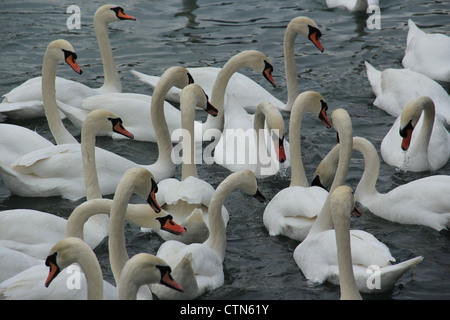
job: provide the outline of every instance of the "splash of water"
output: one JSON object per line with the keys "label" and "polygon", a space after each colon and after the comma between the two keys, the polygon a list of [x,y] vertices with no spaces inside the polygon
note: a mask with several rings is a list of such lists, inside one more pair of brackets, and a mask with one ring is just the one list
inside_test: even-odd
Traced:
{"label": "splash of water", "polygon": [[407,154],[407,151],[403,151],[404,158],[402,163],[398,169],[397,167],[397,171],[403,171],[405,174],[408,170],[410,162],[409,161],[410,159]]}

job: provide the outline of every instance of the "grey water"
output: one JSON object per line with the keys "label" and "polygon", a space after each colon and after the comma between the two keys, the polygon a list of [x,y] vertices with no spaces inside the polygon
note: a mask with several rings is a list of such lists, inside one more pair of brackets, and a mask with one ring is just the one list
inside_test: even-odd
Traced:
{"label": "grey water", "polygon": [[[378,148],[395,119],[372,104],[375,98],[367,78],[364,61],[369,61],[376,69],[401,68],[408,29],[407,20],[411,18],[427,32],[450,34],[450,3],[445,1],[405,0],[380,0],[380,29],[368,29],[366,22],[370,15],[364,12],[353,13],[343,9],[328,9],[324,0],[284,1],[280,0],[236,1],[175,0],[155,1],[132,0],[115,3],[123,6],[127,13],[138,19],[110,24],[109,35],[124,92],[152,94],[152,90],[129,73],[132,68],[148,74],[161,75],[169,66],[180,65],[187,67],[204,66],[221,67],[232,56],[240,51],[254,49],[265,53],[273,63],[276,88],[250,70],[240,71],[258,82],[282,101],[286,100],[283,54],[283,35],[288,22],[296,16],[307,16],[316,21],[323,34],[321,41],[326,51],[322,53],[304,38],[298,37],[295,47],[297,71],[301,91],[316,90],[325,97],[330,108],[328,113],[337,108],[345,108],[352,117],[354,134],[368,139]],[[230,222],[227,229],[227,249],[224,263],[225,281],[223,286],[204,295],[198,299],[268,300],[339,299],[339,286],[309,283],[295,264],[292,254],[298,242],[281,236],[270,237],[263,224],[262,217],[265,205],[236,191],[227,198],[225,205],[230,213]],[[101,86],[103,71],[93,28],[93,12],[106,1],[62,0],[23,1],[1,0],[2,14],[0,21],[0,94],[6,93],[30,78],[40,75],[43,54],[49,42],[62,37],[74,44],[83,73],[80,77],[67,67],[58,67],[57,75],[97,87]],[[392,291],[381,294],[364,294],[363,299],[450,299],[450,236],[423,226],[403,225],[383,220],[361,206],[362,218],[352,218],[352,228],[367,230],[388,246],[398,262],[420,255],[425,259],[415,268],[402,276]],[[303,160],[309,180],[320,161],[336,142],[334,130],[325,130],[316,119],[308,116],[303,120],[302,145]],[[0,209],[31,208],[66,217],[82,200],[70,201],[59,198],[28,198],[12,195],[0,180]],[[157,158],[156,144],[134,141],[116,141],[102,136],[97,142],[98,146],[114,151],[139,163],[152,164]],[[417,173],[400,171],[382,162],[377,187],[381,193],[416,179],[435,174],[450,174],[450,163],[437,171]],[[161,241],[156,235],[141,233],[138,227],[126,224],[127,246],[130,256],[139,252],[156,253]],[[268,200],[290,183],[290,169],[279,174],[259,181],[260,188]],[[201,164],[198,168],[200,177],[216,187],[230,172],[220,166]],[[45,119],[12,120],[2,116],[1,122],[22,125],[35,130],[48,139],[52,139]],[[355,153],[346,182],[355,188],[364,168],[362,157]],[[68,29],[66,8],[70,5],[79,5],[81,17],[80,29]],[[96,249],[106,279],[113,282],[108,260],[106,241]],[[65,120],[66,127],[79,139],[80,131]],[[440,82],[448,93],[450,83]],[[290,115],[284,112],[287,129]],[[181,172],[179,167],[175,175],[179,178]]]}

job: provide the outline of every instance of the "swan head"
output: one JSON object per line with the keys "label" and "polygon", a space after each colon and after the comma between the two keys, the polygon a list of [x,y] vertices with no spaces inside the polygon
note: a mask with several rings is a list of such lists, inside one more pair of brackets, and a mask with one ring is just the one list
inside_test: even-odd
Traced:
{"label": "swan head", "polygon": [[133,134],[128,131],[123,125],[121,118],[114,113],[108,110],[101,109],[97,109],[89,113],[89,115],[87,116],[82,128],[83,131],[88,130],[95,127],[96,133],[107,132],[114,132],[125,136],[131,139],[134,138]]}
{"label": "swan head", "polygon": [[313,20],[307,17],[301,16],[302,17],[297,17],[291,20],[286,30],[291,30],[296,33],[304,36],[307,38],[323,53],[324,49],[320,41],[322,34],[317,25]]}
{"label": "swan head", "polygon": [[125,287],[126,283],[132,280],[137,287],[142,285],[158,283],[165,286],[180,292],[184,292],[182,286],[174,280],[171,274],[171,268],[164,260],[154,255],[145,253],[138,253],[127,261],[123,269],[119,284],[119,289]]}
{"label": "swan head", "polygon": [[76,60],[77,60],[77,56],[72,45],[67,41],[63,39],[59,39],[51,42],[48,46],[45,55],[46,58],[54,59],[57,63],[62,62],[67,63],[73,70],[79,74],[82,74],[82,71]]}
{"label": "swan head", "polygon": [[433,100],[427,96],[417,97],[418,98],[413,99],[406,104],[401,113],[400,120],[399,134],[403,138],[401,146],[402,150],[407,151],[410,145],[413,131],[417,124],[421,116],[423,110],[427,108],[428,109],[434,110],[435,106]]}
{"label": "swan head", "polygon": [[[257,107],[257,113],[261,110],[265,117],[267,125],[267,129],[270,131],[277,156],[278,162],[282,163],[286,161],[286,155],[284,145],[284,141],[285,125],[283,117],[281,113],[274,105],[269,102],[261,102]],[[264,134],[264,129],[256,133],[259,134]],[[255,122],[255,130],[257,130],[256,121]]]}
{"label": "swan head", "polygon": [[214,117],[218,115],[218,109],[213,106],[209,101],[208,97],[199,84],[192,83],[185,87],[182,91],[180,97],[180,105],[191,105],[200,107]]}
{"label": "swan head", "polygon": [[236,185],[235,185],[238,189],[247,194],[252,195],[260,202],[264,202],[267,200],[261,191],[258,186],[256,177],[254,173],[250,170],[243,170],[232,173],[225,179],[228,181],[235,181]]}
{"label": "swan head", "polygon": [[[60,241],[52,247],[47,258],[46,257],[45,265],[49,267],[49,273],[46,281],[45,282],[45,286],[48,287],[51,283],[63,269],[72,264],[78,262],[85,256],[90,256],[91,260],[89,261],[97,261],[96,257],[91,248],[82,240],[78,238],[72,237],[67,237]],[[97,268],[100,268],[99,264]]]}
{"label": "swan head", "polygon": [[161,230],[163,230],[176,235],[180,235],[186,232],[186,228],[174,222],[172,215],[168,215],[160,217],[157,217],[156,220],[159,221]]}
{"label": "swan head", "polygon": [[327,115],[328,106],[326,100],[322,95],[315,91],[305,91],[298,95],[293,105],[293,109],[300,108],[300,106],[304,106],[307,112],[309,112],[318,117],[321,121],[327,128],[331,128],[332,124]]}
{"label": "swan head", "polygon": [[251,68],[257,73],[262,73],[265,79],[271,83],[274,88],[276,85],[272,75],[273,71],[273,67],[271,62],[269,58],[265,55],[259,51],[253,50],[247,50],[242,52],[241,52],[230,59],[227,63],[237,63],[241,66],[245,66]]}
{"label": "swan head", "polygon": [[100,21],[105,24],[108,24],[115,21],[126,20],[131,20],[135,21],[136,19],[137,18],[131,16],[126,13],[125,13],[124,9],[120,6],[112,4],[107,4],[109,5],[104,5],[98,8],[94,16],[94,21]]}

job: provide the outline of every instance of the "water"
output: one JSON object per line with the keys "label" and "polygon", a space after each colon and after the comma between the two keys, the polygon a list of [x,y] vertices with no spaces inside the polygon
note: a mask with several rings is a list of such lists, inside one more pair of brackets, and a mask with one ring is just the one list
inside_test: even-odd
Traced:
{"label": "water", "polygon": [[[407,19],[411,18],[428,32],[448,33],[449,3],[420,0],[381,1],[381,30],[366,29],[367,14],[327,8],[324,1],[173,1],[154,1],[132,0],[122,4],[127,12],[137,18],[137,22],[127,21],[110,24],[109,34],[124,91],[151,94],[151,90],[128,73],[130,69],[160,75],[170,66],[222,66],[233,55],[243,50],[256,49],[270,57],[274,66],[274,78],[278,86],[274,89],[260,76],[246,69],[242,72],[257,81],[284,102],[286,93],[282,45],[286,25],[295,16],[306,15],[316,21],[323,33],[322,41],[325,51],[321,53],[305,39],[297,39],[295,52],[301,90],[316,90],[326,97],[331,110],[344,107],[351,114],[355,134],[370,139],[377,149],[395,119],[371,104],[375,97],[366,76],[364,59],[382,70],[389,67],[400,68],[406,43]],[[64,37],[74,45],[84,75],[79,76],[67,67],[58,67],[58,75],[82,82],[93,87],[100,87],[102,80],[102,66],[93,30],[92,15],[104,1],[3,1],[0,40],[0,93],[5,93],[30,78],[40,75],[43,54],[49,41]],[[231,215],[228,231],[227,251],[224,264],[225,285],[204,295],[201,299],[338,299],[339,287],[329,284],[311,285],[301,273],[291,256],[298,242],[282,237],[269,237],[262,221],[264,205],[238,192],[232,192],[225,204]],[[416,268],[402,277],[391,292],[377,295],[362,295],[366,299],[450,299],[450,237],[425,227],[395,224],[378,218],[362,207],[363,217],[352,220],[352,226],[372,233],[389,247],[398,262],[421,254],[425,258]],[[308,179],[320,161],[335,143],[334,130],[327,131],[314,119],[307,117],[303,123],[302,152]],[[0,209],[31,208],[67,217],[76,205],[83,201],[72,202],[56,198],[24,198],[11,195],[0,181]],[[114,141],[100,137],[97,145],[114,151],[139,163],[153,163],[157,155],[156,144],[133,141]],[[377,188],[382,193],[410,181],[433,174],[450,174],[450,164],[435,172],[412,173],[400,171],[382,162]],[[155,236],[140,233],[137,227],[127,224],[127,244],[130,256],[141,251],[155,253],[161,242]],[[269,200],[289,183],[290,169],[282,174],[259,182],[260,188]],[[199,175],[215,187],[229,174],[226,170],[216,165],[199,165]],[[23,125],[51,138],[44,118],[14,121],[3,118],[3,122]],[[362,173],[364,163],[359,155],[355,153],[347,179],[348,185],[355,187]],[[81,8],[81,29],[68,30],[66,8],[74,3]],[[112,280],[105,241],[96,251],[103,266],[106,278]],[[71,132],[79,138],[79,130],[65,122]],[[449,83],[441,83],[448,92]],[[179,167],[175,176],[181,177]],[[134,202],[142,201],[133,197]]]}

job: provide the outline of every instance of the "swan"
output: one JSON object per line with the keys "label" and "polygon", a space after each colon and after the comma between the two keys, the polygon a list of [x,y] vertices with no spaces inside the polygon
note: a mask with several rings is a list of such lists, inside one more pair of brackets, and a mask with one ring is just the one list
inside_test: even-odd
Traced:
{"label": "swan", "polygon": [[[276,174],[279,170],[281,165],[288,168],[290,164],[290,156],[289,152],[286,154],[285,150],[289,150],[289,143],[284,140],[285,127],[283,117],[278,109],[274,105],[269,102],[262,102],[258,104],[255,114],[248,114],[240,105],[233,103],[227,106],[225,110],[225,118],[224,129],[214,149],[214,162],[224,167],[233,172],[246,169],[252,170],[258,178],[264,178]],[[270,142],[266,146],[266,140]]]}
{"label": "swan", "polygon": [[[310,187],[307,179],[302,160],[300,144],[301,125],[304,115],[309,112],[319,117],[326,127],[330,129],[331,125],[326,113],[328,106],[323,96],[316,92],[312,91],[307,91],[300,94],[295,101],[290,116],[290,129],[289,133],[291,160],[291,179],[290,186],[278,192],[267,205],[264,211],[263,220],[265,226],[271,236],[282,235],[301,241],[305,238],[311,226],[314,222],[328,194],[323,188],[315,187]],[[302,199],[299,203],[298,199]]]}
{"label": "swan", "polygon": [[[87,296],[87,300],[103,300],[103,285],[102,272],[98,261],[95,254],[89,246],[79,238],[72,238],[68,237],[55,244],[45,262],[45,265],[49,267],[49,274],[44,286],[48,287],[61,271],[74,263],[78,263],[83,271],[86,278]],[[139,253],[128,260],[124,268],[124,274],[117,289],[119,300],[137,300],[138,289],[141,285],[157,283],[167,286],[176,290],[182,290],[181,286],[170,276],[171,269],[163,260],[153,255],[144,253]]]}
{"label": "swan", "polygon": [[255,195],[260,201],[264,201],[264,197],[260,192],[257,186],[257,182],[254,173],[248,170],[242,170],[231,174],[221,182],[215,191],[208,209],[210,220],[210,234],[208,239],[202,243],[185,244],[174,240],[167,241],[162,244],[158,250],[157,256],[160,257],[171,266],[173,276],[180,284],[183,287],[184,293],[166,290],[160,286],[152,286],[152,291],[161,299],[194,299],[200,296],[206,292],[222,286],[224,282],[223,262],[226,250],[226,229],[221,212],[224,200],[233,190],[238,189],[250,195]]}
{"label": "swan", "polygon": [[347,10],[352,11],[365,11],[371,6],[375,6],[379,7],[379,1],[377,0],[326,0],[327,7],[330,8],[345,7]]}
{"label": "swan", "polygon": [[[354,137],[354,148],[363,155],[365,163],[364,171],[355,191],[355,200],[363,205],[372,213],[386,220],[402,224],[424,225],[438,231],[446,230],[450,225],[450,199],[446,196],[450,180],[450,176],[446,175],[435,175],[415,180],[395,188],[386,193],[381,193],[377,191],[376,187],[380,166],[380,162],[377,151],[371,142],[364,138],[360,137]],[[336,157],[338,147],[334,147],[321,163],[313,176],[320,177],[320,181],[329,179],[324,176],[334,171],[332,169],[322,170],[323,167],[327,167],[334,166],[332,159]]]}
{"label": "swan", "polygon": [[[195,105],[214,113],[218,111],[210,104],[206,95],[202,89],[198,84],[190,84],[184,88],[181,95],[180,108],[182,115],[182,142],[181,144],[183,152],[182,159],[182,175],[181,180],[174,178],[165,179],[159,182],[156,198],[161,207],[172,215],[177,222],[187,227],[187,232],[180,237],[176,239],[185,243],[202,242],[206,240],[209,234],[208,225],[208,209],[214,189],[210,184],[198,177],[196,164],[194,132]],[[167,233],[156,232],[165,240],[176,238]],[[226,224],[229,218],[227,210],[223,208],[223,217]],[[192,212],[195,208],[200,208],[204,213],[200,216],[196,211]]]}
{"label": "swan", "polygon": [[403,109],[401,115],[396,120],[391,128],[381,142],[380,150],[382,158],[387,164],[406,170],[416,172],[440,169],[445,166],[450,157],[450,133],[447,131],[445,119],[438,115],[435,115],[435,107],[432,99],[428,97],[419,97],[408,102]]}
{"label": "swan", "polygon": [[450,95],[437,82],[422,74],[408,69],[401,69],[389,68],[382,71],[377,70],[369,63],[365,61],[367,76],[376,98],[372,104],[383,110],[392,116],[396,117],[400,116],[402,108],[411,100],[420,96],[427,96],[431,98],[435,105],[436,114],[442,115],[446,120],[447,124],[450,124]]}
{"label": "swan", "polygon": [[[353,146],[353,131],[348,113],[343,109],[336,109],[332,114],[333,124],[339,134],[339,157],[335,177],[321,210],[304,240],[294,250],[293,257],[298,267],[307,279],[315,283],[321,283],[328,281],[338,284],[338,277],[330,275],[330,269],[335,269],[335,275],[338,269],[336,238],[331,215],[331,196],[336,189],[344,184],[349,167]],[[354,270],[359,292],[370,292],[374,290],[384,291],[392,289],[398,278],[405,272],[419,263],[423,258],[417,257],[393,266],[390,264],[395,261],[388,248],[369,233],[359,230],[351,230],[351,251],[353,264],[358,266],[358,272]],[[368,268],[373,265],[378,266],[380,270],[380,287],[367,285],[367,281],[371,274],[367,272]]]}
{"label": "swan", "polygon": [[[44,106],[45,114],[50,130],[54,139],[57,144],[72,143],[79,143],[65,127],[58,112],[55,94],[55,80],[57,65],[62,62],[66,63],[74,69],[77,73],[81,73],[81,69],[76,60],[77,56],[71,44],[62,38],[49,43],[45,52],[43,60],[42,75],[42,81],[44,85],[42,88],[42,95]],[[0,126],[0,164],[8,166],[21,156],[30,152],[48,147],[53,146],[53,143],[34,131],[21,126],[2,123]]]}
{"label": "swan", "polygon": [[[79,82],[65,79],[60,77],[56,77],[56,98],[59,102],[79,107],[82,98],[97,94],[111,92],[121,92],[122,88],[114,60],[109,40],[107,29],[108,24],[115,21],[124,20],[136,20],[135,18],[125,13],[123,8],[119,6],[109,4],[99,7],[94,16],[94,27],[103,63],[104,79],[104,83],[102,87],[93,89]],[[36,77],[29,80],[7,93],[3,95],[4,99],[0,106],[0,112],[11,118],[21,119],[38,117],[44,115],[43,102],[43,96],[41,93],[41,77]]]}
{"label": "swan", "polygon": [[[290,21],[286,29],[284,37],[284,59],[286,75],[288,101],[285,103],[275,97],[265,89],[254,81],[241,73],[235,73],[231,78],[227,87],[227,92],[236,96],[237,103],[248,111],[254,113],[258,103],[262,101],[268,101],[281,110],[291,112],[293,102],[299,93],[297,76],[295,64],[294,42],[298,33],[309,39],[322,53],[324,50],[320,41],[321,33],[314,21],[307,17],[300,16],[295,18]],[[187,68],[196,80],[196,83],[200,84],[207,94],[211,95],[215,86],[215,82],[222,68],[208,67]],[[154,88],[160,79],[156,76],[150,76],[134,70],[130,71],[142,81]],[[171,89],[166,97],[169,101],[179,102],[180,91],[175,89]],[[215,99],[210,99],[215,106],[219,106]],[[274,82],[270,81],[274,86]]]}
{"label": "swan", "polygon": [[407,37],[407,43],[404,56],[402,60],[403,67],[423,74],[434,80],[443,81],[450,81],[450,62],[447,54],[450,50],[450,37],[446,35],[437,33],[433,34],[426,33],[419,28],[417,26],[410,18],[408,24],[409,29]]}
{"label": "swan", "polygon": [[336,188],[333,192],[330,197],[331,216],[335,230],[335,234],[338,262],[340,293],[340,300],[362,300],[356,281],[353,270],[353,266],[351,253],[350,214],[353,210],[354,206],[354,197],[352,189],[349,187],[344,185]]}
{"label": "swan", "polygon": [[[40,197],[53,196],[60,196],[72,200],[76,200],[85,196],[89,198],[98,198],[108,190],[111,195],[119,179],[114,180],[114,175],[122,175],[127,167],[121,166],[120,159],[124,159],[129,167],[135,167],[134,163],[106,150],[95,147],[95,137],[98,132],[113,130],[118,133],[126,135],[129,139],[134,136],[123,127],[120,117],[109,111],[100,109],[91,113],[82,130],[81,145],[77,143],[62,144],[41,149],[26,154],[18,159],[10,166],[0,165],[0,175],[5,184],[13,194],[29,197],[34,196]],[[108,171],[97,176],[97,169]],[[100,187],[98,186],[100,178]]]}
{"label": "swan", "polygon": [[[112,202],[110,215],[109,234],[109,244],[110,263],[117,283],[123,267],[128,259],[126,252],[124,234],[124,221],[127,216],[127,208],[129,200],[132,194],[135,193],[148,200],[149,204],[155,213],[159,213],[161,210],[154,198],[154,193],[156,189],[153,176],[148,170],[141,168],[133,168],[126,171],[118,186]],[[44,289],[41,284],[48,271],[42,263],[26,270],[6,280],[0,284],[0,296],[9,299],[86,299],[86,286],[81,286],[81,290],[67,290],[66,284],[71,274],[63,274],[63,276],[58,278],[60,285],[55,285],[53,290]],[[82,235],[80,224],[72,224],[74,229],[69,228],[70,221],[67,226],[66,236],[80,238]],[[117,289],[113,286],[104,281],[104,289],[108,299],[117,299]],[[151,292],[143,290],[140,297],[151,298]],[[90,213],[84,213],[78,218],[85,219],[92,214],[96,214],[96,212]],[[95,201],[100,201],[104,199],[95,199]]]}
{"label": "swan", "polygon": [[[83,100],[81,110],[68,106],[60,106],[61,110],[65,113],[69,120],[77,127],[81,126],[84,117],[90,111],[99,108],[109,109],[115,112],[136,132],[135,136],[135,140],[155,142],[158,136],[150,129],[154,125],[152,118],[148,116],[148,107],[152,100],[152,96],[134,93],[112,93],[93,96]],[[219,115],[215,118],[208,116],[205,123],[195,121],[195,137],[196,141],[211,140],[211,134],[215,134],[216,132],[205,134],[210,129],[222,130],[223,126],[223,110],[225,90],[231,76],[241,68],[245,67],[249,67],[262,74],[268,79],[273,82],[272,73],[273,68],[268,57],[258,51],[252,50],[248,50],[240,53],[232,57],[225,65],[220,75],[219,80],[215,84],[216,88],[211,95],[211,102],[219,111]],[[181,111],[167,102],[164,102],[164,113],[166,117],[167,125],[171,136],[172,142],[177,142],[177,135],[173,133],[180,128],[181,120]],[[191,83],[196,79],[191,77]],[[112,138],[122,138],[116,135]],[[185,88],[182,85],[180,89]]]}

